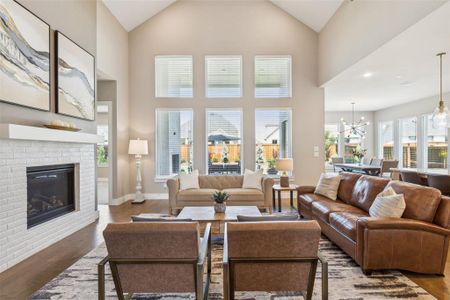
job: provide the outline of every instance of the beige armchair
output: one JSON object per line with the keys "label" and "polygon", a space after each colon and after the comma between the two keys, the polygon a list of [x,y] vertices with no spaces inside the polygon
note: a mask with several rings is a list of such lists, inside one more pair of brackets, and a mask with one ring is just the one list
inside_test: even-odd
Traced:
{"label": "beige armchair", "polygon": [[[195,292],[197,299],[204,299],[208,292],[211,270],[210,223],[206,226],[204,237],[200,240],[199,225],[195,222],[145,222],[143,223],[131,223],[109,224],[103,233],[108,252],[108,256],[99,263],[98,270],[99,300],[105,299],[105,264],[109,262],[118,298],[125,299],[125,293],[130,299],[133,293],[144,293]],[[203,279],[205,261],[207,265],[207,276],[205,284]]]}
{"label": "beige armchair", "polygon": [[223,263],[224,267],[224,299],[234,299],[235,291],[297,291],[306,292],[306,299],[311,299],[313,290],[318,259],[322,262],[322,299],[328,299],[328,269],[326,260],[318,254],[319,243],[321,232],[320,227],[316,221],[285,221],[283,222],[259,222],[227,223],[225,229]]}

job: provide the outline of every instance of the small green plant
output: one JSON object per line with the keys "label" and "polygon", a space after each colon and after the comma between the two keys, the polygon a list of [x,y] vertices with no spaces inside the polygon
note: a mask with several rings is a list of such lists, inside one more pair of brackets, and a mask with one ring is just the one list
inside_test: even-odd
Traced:
{"label": "small green plant", "polygon": [[267,162],[268,166],[270,169],[274,168],[275,164],[275,160],[273,159],[268,159]]}
{"label": "small green plant", "polygon": [[213,200],[217,203],[223,203],[227,201],[229,197],[229,195],[225,192],[217,191],[219,192],[214,193],[213,198]]}
{"label": "small green plant", "polygon": [[107,150],[105,146],[103,145],[98,145],[97,148],[97,165],[105,165],[107,162]]}
{"label": "small green plant", "polygon": [[362,148],[360,145],[357,145],[357,147],[353,149],[352,150],[352,154],[356,159],[357,161],[361,161],[362,158],[366,155],[367,149]]}
{"label": "small green plant", "polygon": [[219,159],[217,157],[213,157],[212,160],[213,163],[215,163],[219,162]]}

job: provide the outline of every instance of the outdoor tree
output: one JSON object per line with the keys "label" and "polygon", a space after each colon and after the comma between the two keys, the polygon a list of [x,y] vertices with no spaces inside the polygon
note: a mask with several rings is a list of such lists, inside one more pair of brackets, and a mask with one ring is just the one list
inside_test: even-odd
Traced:
{"label": "outdoor tree", "polygon": [[330,160],[332,155],[333,147],[336,143],[337,139],[336,138],[329,130],[325,131],[325,161],[329,161]]}
{"label": "outdoor tree", "polygon": [[256,163],[258,167],[258,169],[262,169],[261,168],[264,163],[263,152],[263,147],[260,145],[259,144],[256,153]]}

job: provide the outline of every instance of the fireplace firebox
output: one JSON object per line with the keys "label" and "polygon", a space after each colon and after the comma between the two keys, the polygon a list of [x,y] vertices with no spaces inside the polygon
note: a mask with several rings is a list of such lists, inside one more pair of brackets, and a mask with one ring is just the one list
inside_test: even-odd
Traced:
{"label": "fireplace firebox", "polygon": [[27,229],[75,210],[75,164],[65,164],[63,165],[56,165],[32,167],[27,167]]}

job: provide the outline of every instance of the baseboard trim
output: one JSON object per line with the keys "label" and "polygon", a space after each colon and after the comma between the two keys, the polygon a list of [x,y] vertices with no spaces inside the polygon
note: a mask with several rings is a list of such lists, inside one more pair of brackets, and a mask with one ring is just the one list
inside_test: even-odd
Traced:
{"label": "baseboard trim", "polygon": [[[127,194],[121,197],[113,199],[109,204],[110,205],[120,205],[127,201],[134,200],[135,196],[134,192],[133,194]],[[144,198],[147,200],[168,200],[168,194],[164,193],[144,193]]]}

